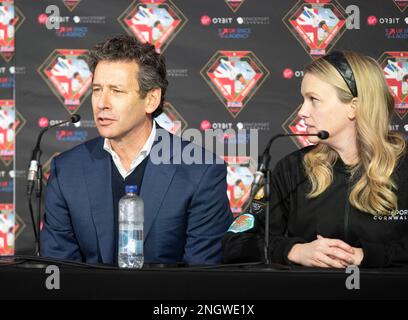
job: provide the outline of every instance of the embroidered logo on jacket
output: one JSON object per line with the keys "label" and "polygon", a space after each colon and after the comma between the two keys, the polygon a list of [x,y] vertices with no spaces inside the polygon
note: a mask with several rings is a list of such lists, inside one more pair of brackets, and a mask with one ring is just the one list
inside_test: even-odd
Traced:
{"label": "embroidered logo on jacket", "polygon": [[228,230],[228,232],[240,233],[251,229],[254,227],[254,216],[251,214],[243,214],[238,217],[237,217]]}

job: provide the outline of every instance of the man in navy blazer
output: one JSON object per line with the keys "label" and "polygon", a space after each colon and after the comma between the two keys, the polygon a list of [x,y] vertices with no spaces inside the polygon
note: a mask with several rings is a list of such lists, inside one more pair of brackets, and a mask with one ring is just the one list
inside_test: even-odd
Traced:
{"label": "man in navy blazer", "polygon": [[[120,35],[108,39],[91,49],[89,62],[93,77],[92,107],[96,124],[100,137],[84,143],[54,158],[51,164],[51,173],[47,184],[44,222],[40,240],[40,256],[93,263],[117,264],[117,206],[126,184],[137,184],[141,187],[140,195],[145,204],[144,243],[145,262],[169,264],[183,262],[191,265],[222,263],[221,239],[232,221],[226,190],[226,168],[224,163],[216,164],[216,157],[208,152],[166,132],[155,123],[154,118],[161,113],[167,85],[164,59],[150,44],[141,44],[134,37]],[[203,163],[188,164],[178,161],[186,148],[198,150]],[[158,157],[165,157],[167,161],[157,162]],[[204,159],[212,159],[213,163],[205,164]]]}

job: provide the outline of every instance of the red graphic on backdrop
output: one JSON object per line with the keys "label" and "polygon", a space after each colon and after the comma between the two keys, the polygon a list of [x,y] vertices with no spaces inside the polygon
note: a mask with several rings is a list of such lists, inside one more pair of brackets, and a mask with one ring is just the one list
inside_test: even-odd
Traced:
{"label": "red graphic on backdrop", "polygon": [[369,26],[373,26],[377,25],[378,21],[377,17],[373,15],[371,17],[370,15],[367,19],[367,23]]}
{"label": "red graphic on backdrop", "polygon": [[181,115],[173,106],[170,102],[164,102],[163,112],[157,117],[155,119],[160,126],[173,134],[177,135],[181,135],[183,131],[187,128],[187,123],[185,119]]}
{"label": "red graphic on backdrop", "polygon": [[38,71],[53,92],[61,102],[70,114],[77,112],[83,102],[90,93],[90,87],[92,80],[92,74],[89,69],[86,59],[88,50],[78,49],[55,49],[39,68]]}
{"label": "red graphic on backdrop", "polygon": [[64,5],[71,11],[73,11],[78,5],[82,0],[63,0]]}
{"label": "red graphic on backdrop", "polygon": [[16,113],[15,107],[14,100],[0,100],[0,158],[3,163],[8,166],[12,163],[15,152],[15,136],[21,129],[24,125],[26,121],[18,111]]}
{"label": "red graphic on backdrop", "polygon": [[8,62],[11,60],[14,55],[15,51],[15,32],[21,25],[25,19],[24,15],[21,12],[14,4],[14,0],[0,0],[0,53],[4,59]]}
{"label": "red graphic on backdrop", "polygon": [[238,10],[245,1],[246,0],[225,0],[225,1],[232,11],[235,12]]}
{"label": "red graphic on backdrop", "polygon": [[252,51],[218,51],[202,69],[201,74],[218,97],[223,103],[233,117],[237,117],[238,115],[262,84],[269,74],[269,72]]}
{"label": "red graphic on backdrop", "polygon": [[126,31],[135,36],[143,43],[147,42],[153,44],[158,52],[164,51],[169,44],[185,24],[188,20],[179,9],[169,0],[136,0],[126,9],[118,19],[120,24],[124,27]]}
{"label": "red graphic on backdrop", "polygon": [[14,205],[11,203],[0,203],[0,255],[13,255],[15,251],[15,239],[20,235],[22,231],[25,227],[25,225],[21,218],[14,212]]}
{"label": "red graphic on backdrop", "polygon": [[386,52],[380,57],[379,62],[383,69],[386,80],[389,87],[394,97],[395,103],[395,112],[401,119],[405,117],[408,112],[408,51],[402,52]]}
{"label": "red graphic on backdrop", "polygon": [[312,56],[316,56],[325,55],[345,31],[345,13],[343,8],[335,2],[318,0],[310,0],[303,2],[298,2],[288,13],[283,19],[283,21],[287,27],[308,53]]}
{"label": "red graphic on backdrop", "polygon": [[408,6],[408,0],[393,0],[396,5],[400,10],[402,12],[406,11],[405,10]]}
{"label": "red graphic on backdrop", "polygon": [[[288,118],[284,123],[282,126],[285,132],[289,134],[306,134],[307,132],[306,130],[307,128],[304,122],[304,120],[298,117],[298,112],[300,109],[302,105],[301,105],[296,108],[296,109]],[[298,148],[302,148],[314,144],[309,141],[307,137],[303,136],[299,136],[295,137],[291,137],[292,141],[295,143]]]}
{"label": "red graphic on backdrop", "polygon": [[227,194],[230,202],[230,206],[232,213],[236,216],[246,211],[253,181],[256,168],[256,162],[252,158],[248,157],[227,157],[223,157],[223,158],[227,165]]}

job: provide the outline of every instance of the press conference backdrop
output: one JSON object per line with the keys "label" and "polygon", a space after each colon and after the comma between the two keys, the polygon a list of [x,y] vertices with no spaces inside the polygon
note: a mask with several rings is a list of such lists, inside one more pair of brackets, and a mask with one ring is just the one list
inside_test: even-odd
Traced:
{"label": "press conference backdrop", "polygon": [[[26,195],[26,176],[31,153],[40,128],[60,122],[76,112],[83,117],[79,124],[58,127],[44,136],[42,147],[44,187],[48,176],[50,160],[56,155],[98,135],[92,115],[90,94],[91,76],[85,57],[90,47],[112,34],[127,33],[154,44],[157,50],[164,53],[167,59],[169,83],[165,112],[159,120],[169,130],[179,134],[190,127],[203,131],[210,129],[257,129],[259,134],[259,150],[263,148],[271,135],[282,132],[301,133],[306,129],[296,114],[302,100],[299,92],[303,66],[315,58],[336,49],[353,50],[372,56],[381,64],[395,100],[394,129],[406,134],[408,130],[408,40],[408,0],[402,0],[180,0],[0,0],[0,254],[32,253],[34,246]],[[239,214],[247,197],[256,163],[249,153],[242,156],[225,158],[228,165],[228,193],[233,214]],[[289,139],[277,142],[272,151],[272,166],[283,156],[307,144],[307,140]],[[226,145],[248,145],[249,135],[220,134],[217,139]],[[234,185],[238,179],[242,180],[241,191]]]}

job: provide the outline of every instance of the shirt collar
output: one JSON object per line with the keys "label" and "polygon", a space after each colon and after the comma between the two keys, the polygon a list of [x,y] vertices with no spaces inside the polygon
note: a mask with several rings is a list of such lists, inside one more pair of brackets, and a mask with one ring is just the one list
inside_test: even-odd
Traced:
{"label": "shirt collar", "polygon": [[112,148],[109,139],[105,137],[104,142],[103,149],[109,153],[112,157],[114,163],[118,169],[122,176],[124,178],[133,172],[134,169],[149,155],[155,140],[156,132],[156,123],[154,119],[153,119],[151,132],[148,138],[138,154],[135,157],[132,161],[129,172],[126,172],[120,161],[119,157],[116,152]]}

